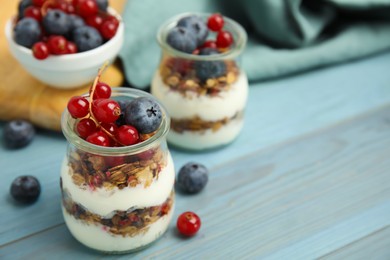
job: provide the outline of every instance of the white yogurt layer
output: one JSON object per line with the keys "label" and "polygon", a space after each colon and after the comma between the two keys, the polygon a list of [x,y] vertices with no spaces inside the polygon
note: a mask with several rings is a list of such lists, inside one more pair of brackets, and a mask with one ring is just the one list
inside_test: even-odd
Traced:
{"label": "white yogurt layer", "polygon": [[[112,234],[107,231],[103,225],[87,224],[79,220],[75,219],[72,215],[68,214],[64,208],[62,208],[64,219],[72,235],[80,242],[89,247],[100,251],[111,252],[123,252],[139,248],[152,242],[161,236],[167,229],[173,214],[174,206],[173,205],[169,213],[150,225],[146,233],[144,233],[132,237]],[[165,201],[166,197],[162,199]]]}
{"label": "white yogurt layer", "polygon": [[229,123],[223,126],[215,132],[210,129],[202,132],[196,131],[184,131],[183,133],[179,133],[171,130],[168,135],[168,142],[178,147],[186,148],[191,149],[198,150],[211,148],[227,144],[234,140],[241,130],[243,126],[243,118],[239,118],[229,122]]}
{"label": "white yogurt layer", "polygon": [[218,96],[213,97],[204,95],[199,97],[194,92],[194,96],[191,99],[187,97],[183,97],[179,92],[171,90],[168,86],[163,83],[159,71],[154,76],[152,83],[151,90],[152,94],[160,100],[167,109],[172,119],[190,119],[197,116],[206,121],[213,121],[220,120],[227,117],[230,118],[234,116],[238,111],[243,111],[246,103],[248,92],[248,81],[245,73],[241,72],[236,82],[231,85],[231,89],[227,91],[223,91],[218,94]]}
{"label": "white yogurt layer", "polygon": [[175,174],[173,162],[171,155],[168,153],[167,164],[159,174],[159,177],[153,181],[151,185],[145,188],[143,184],[138,185],[135,187],[128,187],[121,189],[115,188],[111,190],[108,190],[104,188],[99,188],[92,190],[88,188],[84,189],[74,184],[70,173],[73,170],[69,167],[66,159],[64,160],[61,173],[63,189],[66,189],[70,194],[73,201],[82,205],[88,210],[102,216],[108,216],[115,210],[125,211],[132,207],[141,208],[154,206],[162,204],[171,193],[174,183]]}

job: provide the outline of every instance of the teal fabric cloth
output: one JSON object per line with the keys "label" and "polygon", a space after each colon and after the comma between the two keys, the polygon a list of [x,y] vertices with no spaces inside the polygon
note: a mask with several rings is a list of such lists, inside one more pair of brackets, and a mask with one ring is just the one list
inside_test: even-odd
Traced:
{"label": "teal fabric cloth", "polygon": [[249,37],[248,43],[242,58],[242,66],[247,73],[250,81],[258,81],[283,76],[318,67],[347,61],[390,49],[390,0],[240,0],[141,0],[128,0],[123,13],[123,17],[125,24],[125,42],[120,54],[128,82],[135,87],[144,88],[150,85],[151,79],[158,65],[161,52],[156,40],[156,34],[159,27],[164,21],[177,14],[184,12],[219,12],[234,19],[243,25],[247,30]]}

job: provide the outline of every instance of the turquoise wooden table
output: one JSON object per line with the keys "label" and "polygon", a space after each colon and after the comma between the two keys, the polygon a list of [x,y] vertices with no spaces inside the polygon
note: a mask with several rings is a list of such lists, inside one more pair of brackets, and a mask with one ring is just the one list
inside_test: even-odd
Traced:
{"label": "turquoise wooden table", "polygon": [[[183,211],[190,210],[197,212],[204,223],[198,235],[190,239],[183,239],[177,236],[173,221],[168,231],[157,243],[143,251],[129,255],[110,256],[106,258],[207,259],[311,259],[315,258],[334,259],[390,259],[390,59],[390,52],[351,63],[309,72],[284,79],[251,85],[245,126],[239,138],[228,147],[212,152],[195,154],[172,150],[174,161],[177,169],[190,160],[202,162],[211,170],[209,184],[202,193],[193,196],[177,195],[175,218]],[[97,259],[105,257],[86,248],[73,239],[64,224],[60,208],[59,174],[61,161],[65,153],[66,142],[62,135],[41,130],[31,145],[22,150],[8,151],[0,147],[0,172],[2,180],[0,184],[0,259]],[[25,207],[15,205],[8,195],[10,184],[15,177],[24,174],[30,174],[38,177],[42,185],[42,193],[38,203]]]}

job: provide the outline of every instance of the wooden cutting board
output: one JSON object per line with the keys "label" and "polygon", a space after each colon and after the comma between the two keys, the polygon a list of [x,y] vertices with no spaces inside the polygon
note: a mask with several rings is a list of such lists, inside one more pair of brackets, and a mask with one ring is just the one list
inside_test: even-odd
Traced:
{"label": "wooden cutting board", "polygon": [[[70,97],[84,93],[88,91],[89,85],[77,89],[69,90],[61,90],[50,87],[30,76],[12,56],[8,49],[8,45],[4,35],[4,30],[6,21],[17,13],[17,8],[19,0],[2,1],[0,11],[0,27],[3,32],[2,37],[0,37],[0,120],[26,119],[38,126],[49,129],[56,130],[60,130],[60,117]],[[101,80],[113,86],[120,86],[123,82],[124,77],[118,66],[112,65],[105,72]],[[110,6],[119,11],[122,11],[126,0],[115,0],[110,2]]]}

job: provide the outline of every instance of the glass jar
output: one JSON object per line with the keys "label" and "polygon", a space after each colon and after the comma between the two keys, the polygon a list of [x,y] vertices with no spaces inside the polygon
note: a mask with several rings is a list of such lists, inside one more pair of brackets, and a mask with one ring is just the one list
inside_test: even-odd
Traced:
{"label": "glass jar", "polygon": [[[183,14],[171,19],[160,27],[157,37],[162,53],[160,64],[154,76],[151,86],[151,92],[163,103],[171,117],[171,129],[168,135],[168,142],[178,147],[193,150],[200,150],[218,147],[232,142],[240,132],[243,126],[244,113],[248,92],[248,82],[246,74],[241,68],[241,54],[246,45],[247,35],[243,28],[236,22],[228,18],[224,17],[225,24],[223,28],[233,35],[234,42],[227,51],[212,55],[197,55],[185,53],[172,48],[166,41],[169,31],[176,26],[178,19],[192,14]],[[199,14],[200,17],[206,21],[210,14]],[[215,34],[210,31],[208,37],[215,39]]]}
{"label": "glass jar", "polygon": [[[75,121],[65,109],[61,123],[63,132],[68,142],[67,152],[62,167],[61,174],[62,210],[66,225],[74,237],[86,246],[96,250],[108,253],[124,253],[143,248],[159,238],[166,230],[172,217],[174,206],[174,181],[175,175],[173,162],[166,141],[166,136],[169,130],[170,119],[162,105],[163,119],[160,127],[152,137],[135,145],[122,147],[102,147],[87,142],[79,137],[74,130]],[[137,90],[125,88],[112,88],[112,98],[116,100],[131,99],[139,97],[148,97],[154,99],[150,94]]]}

